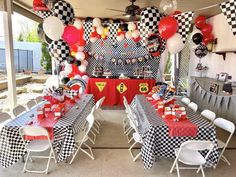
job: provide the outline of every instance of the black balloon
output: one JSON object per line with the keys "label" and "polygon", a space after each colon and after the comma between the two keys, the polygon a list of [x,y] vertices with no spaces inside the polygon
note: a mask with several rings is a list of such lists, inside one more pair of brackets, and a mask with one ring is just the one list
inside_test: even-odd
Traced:
{"label": "black balloon", "polygon": [[81,65],[81,61],[77,60],[73,63],[77,66],[80,66]]}
{"label": "black balloon", "polygon": [[43,37],[44,38],[42,38],[44,42],[47,42],[45,43],[49,44],[54,40],[51,40],[44,32]]}
{"label": "black balloon", "polygon": [[126,23],[122,23],[124,24],[120,24],[119,27],[122,31],[128,31],[128,24]]}
{"label": "black balloon", "polygon": [[65,77],[61,79],[61,83],[63,84],[67,84],[68,81],[69,83],[70,79],[67,77]]}
{"label": "black balloon", "polygon": [[76,61],[75,60],[72,56],[70,56],[66,59],[68,63],[68,64],[72,64]]}
{"label": "black balloon", "polygon": [[90,17],[86,17],[85,20],[85,22],[92,22],[93,20],[94,19]]}
{"label": "black balloon", "polygon": [[37,33],[40,39],[43,39],[44,30],[43,29],[43,23],[39,23],[37,30]]}
{"label": "black balloon", "polygon": [[200,43],[200,44],[195,50],[195,54],[198,58],[202,58],[206,56],[208,54],[208,50],[206,46],[204,44]]}
{"label": "black balloon", "polygon": [[197,45],[201,43],[203,39],[203,35],[200,33],[195,33],[192,37],[193,42]]}

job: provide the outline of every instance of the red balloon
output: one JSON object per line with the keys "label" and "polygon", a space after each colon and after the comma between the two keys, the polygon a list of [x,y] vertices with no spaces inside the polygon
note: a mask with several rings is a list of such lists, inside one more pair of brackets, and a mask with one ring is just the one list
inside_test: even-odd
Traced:
{"label": "red balloon", "polygon": [[87,43],[86,42],[83,38],[83,37],[80,39],[79,40],[77,43],[77,45],[82,46],[83,46]]}
{"label": "red balloon", "polygon": [[139,37],[135,38],[132,38],[135,43],[138,43],[141,39],[140,35]]}
{"label": "red balloon", "polygon": [[214,34],[209,33],[211,34],[208,34],[204,36],[203,37],[203,41],[206,45],[210,42],[211,42],[216,38],[212,35]]}
{"label": "red balloon", "polygon": [[201,29],[203,26],[204,25],[206,24],[206,17],[201,15],[199,16],[195,19],[195,25],[196,27]]}
{"label": "red balloon", "polygon": [[183,12],[176,10],[178,11],[176,11],[171,15],[177,15],[182,13]]}
{"label": "red balloon", "polygon": [[78,47],[77,43],[72,45],[71,44],[70,49],[71,51],[76,52],[78,51]]}
{"label": "red balloon", "polygon": [[208,24],[204,24],[201,29],[202,32],[204,36],[204,34],[210,34],[211,33],[213,28],[212,25]]}
{"label": "red balloon", "polygon": [[42,0],[34,0],[33,3],[33,7],[34,11],[49,11],[49,10],[45,3],[44,4]]}
{"label": "red balloon", "polygon": [[174,17],[173,17],[167,16],[169,17],[165,17],[160,20],[158,28],[160,35],[163,39],[167,39],[166,40],[172,36],[177,32],[178,28],[178,23]]}
{"label": "red balloon", "polygon": [[64,30],[64,32],[62,36],[62,39],[65,41],[70,45],[72,45],[78,42],[81,36],[80,37],[79,30],[77,28],[71,25],[67,26],[66,26]]}

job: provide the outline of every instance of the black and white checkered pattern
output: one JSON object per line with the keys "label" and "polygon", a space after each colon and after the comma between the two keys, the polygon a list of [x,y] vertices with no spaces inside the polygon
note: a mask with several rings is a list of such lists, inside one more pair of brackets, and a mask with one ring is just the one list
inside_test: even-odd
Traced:
{"label": "black and white checkered pattern", "polygon": [[144,142],[141,151],[145,169],[146,168],[151,168],[156,158],[160,157],[169,158],[175,158],[174,149],[179,148],[182,143],[188,140],[193,140],[191,139],[200,140],[209,140],[213,142],[215,146],[212,152],[209,157],[208,161],[208,165],[211,166],[216,164],[218,159],[219,155],[217,144],[216,134],[214,126],[210,122],[198,116],[201,114],[193,112],[190,108],[186,108],[186,112],[189,119],[192,123],[198,126],[198,132],[196,137],[169,137],[168,132],[168,127],[162,118],[158,116],[155,110],[152,106],[146,99],[143,95],[137,95],[132,102],[135,106],[135,113],[138,120],[138,124],[139,124],[138,128],[140,132],[144,139]]}
{"label": "black and white checkered pattern", "polygon": [[113,24],[109,24],[108,29],[109,27],[109,31],[110,35],[109,33],[109,38],[110,38],[113,44],[117,42],[116,37],[117,39],[117,35],[119,24],[117,23],[111,23]]}
{"label": "black and white checkered pattern", "polygon": [[178,22],[178,32],[182,37],[183,42],[185,43],[186,40],[188,36],[189,30],[190,32],[191,25],[191,21],[192,23],[194,13],[191,11],[183,13],[182,13],[174,16],[174,17]]}
{"label": "black and white checkered pattern", "polygon": [[53,15],[51,11],[35,11],[35,14],[40,17],[44,19],[48,17]]}
{"label": "black and white checkered pattern", "polygon": [[66,60],[67,56],[68,58],[70,53],[70,48],[66,42],[61,39],[60,39],[56,41],[52,41],[52,42],[49,46],[49,52],[50,56],[60,61]]}
{"label": "black and white checkered pattern", "polygon": [[148,7],[144,9],[143,10],[140,15],[141,18],[140,21],[142,24],[146,29],[148,31],[154,32],[154,31],[157,27],[161,18],[161,14],[160,14],[158,9],[154,7]]}
{"label": "black and white checkered pattern", "polygon": [[58,1],[54,6],[52,12],[53,10],[53,15],[59,18],[65,25],[72,24],[74,23],[74,18],[75,16],[73,8],[68,2],[62,1]]}
{"label": "black and white checkered pattern", "polygon": [[[94,104],[94,100],[92,95],[83,95],[76,105],[69,110],[65,115],[65,116],[56,123],[53,128],[54,140],[52,144],[57,156],[59,162],[66,159],[74,152],[75,148],[75,142],[74,135],[83,129],[86,123],[86,117],[90,112]],[[2,131],[0,133],[0,161],[1,165],[5,168],[10,166],[19,161],[22,156],[26,153],[23,142],[19,133],[19,128],[25,125],[31,121],[30,115],[36,115],[38,106],[30,111],[18,117],[3,127]],[[39,105],[41,107],[44,103],[44,102]]]}
{"label": "black and white checkered pattern", "polygon": [[90,35],[92,31],[93,27],[92,29],[93,25],[92,22],[85,22],[83,23],[84,35],[85,39],[87,42],[87,44],[90,40]]}
{"label": "black and white checkered pattern", "polygon": [[219,5],[223,13],[226,18],[229,25],[234,35],[236,35],[236,1],[234,0],[229,0],[231,1],[227,1],[220,4]]}

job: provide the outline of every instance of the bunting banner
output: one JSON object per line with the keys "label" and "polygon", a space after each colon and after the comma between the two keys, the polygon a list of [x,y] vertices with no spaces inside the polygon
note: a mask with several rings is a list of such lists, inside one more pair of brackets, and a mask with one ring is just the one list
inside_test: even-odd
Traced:
{"label": "bunting banner", "polygon": [[212,94],[209,92],[208,91],[206,96],[207,100],[208,105],[209,104],[211,99]]}
{"label": "bunting banner", "polygon": [[216,103],[217,108],[217,109],[221,108],[222,103],[224,98],[223,96],[217,96],[217,98],[216,102],[217,104]]}
{"label": "bunting banner", "polygon": [[229,0],[231,1],[227,1],[220,4],[219,5],[229,25],[234,35],[236,35],[236,0]]}
{"label": "bunting banner", "polygon": [[201,99],[203,100],[205,97],[207,92],[206,91],[202,89],[201,94]]}
{"label": "bunting banner", "polygon": [[189,11],[189,12],[182,13],[174,16],[174,17],[178,22],[178,32],[182,37],[183,43],[185,43],[187,39],[188,35],[189,32],[191,27],[191,23],[193,19],[193,15],[194,15],[193,11]]}
{"label": "bunting banner", "polygon": [[211,98],[212,105],[215,106],[217,98],[217,95],[212,95]]}
{"label": "bunting banner", "polygon": [[199,87],[199,84],[197,82],[194,87],[195,92]]}

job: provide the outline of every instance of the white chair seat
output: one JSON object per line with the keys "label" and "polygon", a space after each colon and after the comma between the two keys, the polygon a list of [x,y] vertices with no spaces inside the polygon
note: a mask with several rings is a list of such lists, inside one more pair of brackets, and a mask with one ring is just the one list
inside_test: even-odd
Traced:
{"label": "white chair seat", "polygon": [[48,140],[33,140],[28,144],[27,144],[25,148],[30,151],[33,152],[39,152],[44,151],[50,148],[50,143],[49,145]]}
{"label": "white chair seat", "polygon": [[217,140],[218,148],[220,149],[224,148],[225,144],[224,142],[218,139]]}
{"label": "white chair seat", "polygon": [[[179,155],[179,159],[178,159],[179,161],[185,163],[183,164],[192,165],[202,165],[206,163],[206,161],[204,157],[197,151],[190,150],[186,148],[184,150],[183,149]],[[175,150],[176,156],[179,150],[179,148]]]}
{"label": "white chair seat", "polygon": [[[75,136],[75,142],[77,143],[81,143],[81,142],[86,134],[86,132],[78,132]],[[84,140],[85,143],[88,139],[88,136],[86,136]]]}
{"label": "white chair seat", "polygon": [[0,123],[0,131],[1,131],[5,124],[6,125],[9,121],[10,123],[11,119],[7,119],[9,120],[5,120],[5,121]]}
{"label": "white chair seat", "polygon": [[133,132],[133,137],[135,142],[137,142],[141,144],[143,143],[142,139],[138,133],[136,131],[134,134]]}

